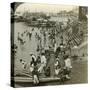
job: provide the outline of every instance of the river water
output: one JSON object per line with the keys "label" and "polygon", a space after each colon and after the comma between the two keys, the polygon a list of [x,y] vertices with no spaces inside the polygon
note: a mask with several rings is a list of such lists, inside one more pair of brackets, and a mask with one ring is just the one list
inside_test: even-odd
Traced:
{"label": "river water", "polygon": [[[37,43],[38,43],[36,38],[35,37],[36,32],[39,33],[39,32],[38,28],[35,28],[34,26],[34,31],[32,31],[32,29],[33,27],[28,26],[23,22],[15,22],[14,25],[14,43],[18,46],[17,53],[15,59],[15,71],[20,71],[24,68],[23,67],[20,62],[20,59],[23,59],[29,66],[31,59],[30,53],[31,54],[35,54],[37,57],[37,52],[36,51],[37,47]],[[28,32],[32,32],[32,36],[30,41],[29,38],[26,34],[23,35],[23,39],[25,42],[24,46],[23,44],[22,46],[18,40],[18,31],[20,34],[25,33],[23,32],[27,30]]]}

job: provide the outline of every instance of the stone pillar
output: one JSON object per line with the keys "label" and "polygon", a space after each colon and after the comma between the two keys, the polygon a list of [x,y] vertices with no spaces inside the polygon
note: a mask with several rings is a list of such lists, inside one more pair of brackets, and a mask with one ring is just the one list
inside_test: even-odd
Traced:
{"label": "stone pillar", "polygon": [[52,49],[50,52],[50,76],[53,77],[54,77],[55,70],[54,69],[54,62],[55,58],[54,51]]}
{"label": "stone pillar", "polygon": [[65,64],[64,61],[64,57],[63,59],[64,54],[63,53],[59,53],[58,57],[59,57],[61,68],[63,68]]}

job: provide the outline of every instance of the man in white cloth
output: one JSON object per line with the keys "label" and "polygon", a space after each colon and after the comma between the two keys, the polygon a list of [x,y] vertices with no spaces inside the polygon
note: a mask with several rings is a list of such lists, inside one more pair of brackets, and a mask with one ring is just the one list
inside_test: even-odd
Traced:
{"label": "man in white cloth", "polygon": [[33,82],[35,85],[39,84],[39,77],[38,72],[38,68],[37,64],[38,64],[36,57],[34,54],[31,54],[32,60],[30,63],[30,67],[31,65],[30,70],[32,72]]}
{"label": "man in white cloth", "polygon": [[64,66],[65,74],[67,79],[70,79],[69,73],[70,74],[72,68],[71,61],[70,57],[67,55],[65,61],[65,68]]}
{"label": "man in white cloth", "polygon": [[47,61],[46,62],[46,58],[44,54],[45,53],[42,53],[41,58],[41,65],[38,70],[38,71],[40,74],[46,65]]}
{"label": "man in white cloth", "polygon": [[56,42],[55,41],[54,48],[54,52],[56,52],[57,46]]}

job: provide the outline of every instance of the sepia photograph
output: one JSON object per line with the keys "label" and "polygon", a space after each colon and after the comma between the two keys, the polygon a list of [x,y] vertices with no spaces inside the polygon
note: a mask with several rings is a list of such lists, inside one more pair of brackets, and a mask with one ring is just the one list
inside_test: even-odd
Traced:
{"label": "sepia photograph", "polygon": [[67,5],[59,4],[49,4],[39,3],[19,2],[15,2],[11,3],[11,19],[10,17],[11,23],[11,73],[11,86],[14,87],[28,87],[45,86],[60,85],[83,84],[88,83],[88,7],[86,6]]}

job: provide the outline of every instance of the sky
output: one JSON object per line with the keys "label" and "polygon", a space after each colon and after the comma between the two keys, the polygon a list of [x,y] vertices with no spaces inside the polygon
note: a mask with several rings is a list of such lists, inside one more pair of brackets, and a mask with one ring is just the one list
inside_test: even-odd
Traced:
{"label": "sky", "polygon": [[27,3],[23,3],[25,4],[21,4],[16,10],[16,12],[22,12],[22,13],[26,11],[31,12],[45,12],[49,13],[47,12],[52,13],[56,13],[60,11],[67,10],[65,11],[69,11],[78,7],[79,6],[67,5],[62,5],[58,4],[60,5],[50,4],[37,4]]}

